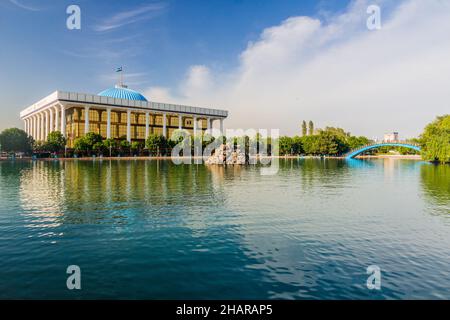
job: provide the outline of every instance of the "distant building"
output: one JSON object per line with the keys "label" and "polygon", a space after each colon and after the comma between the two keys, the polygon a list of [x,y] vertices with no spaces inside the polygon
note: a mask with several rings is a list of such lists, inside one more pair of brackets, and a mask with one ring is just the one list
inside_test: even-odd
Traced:
{"label": "distant building", "polygon": [[124,137],[129,141],[144,141],[151,134],[159,134],[169,138],[175,130],[186,130],[195,135],[208,129],[212,129],[213,122],[220,121],[220,129],[223,133],[223,120],[227,118],[228,112],[224,110],[163,103],[148,101],[143,95],[124,86],[120,85],[102,92],[96,95],[73,92],[67,92],[57,91],[48,96],[19,113],[21,118],[25,123],[25,131],[37,141],[45,141],[49,133],[53,131],[60,131],[67,139],[69,147],[73,147],[75,139],[89,132],[95,132],[106,138],[118,139]]}
{"label": "distant building", "polygon": [[384,135],[384,142],[398,142],[399,140],[399,136],[398,132],[391,132],[393,133],[388,133]]}

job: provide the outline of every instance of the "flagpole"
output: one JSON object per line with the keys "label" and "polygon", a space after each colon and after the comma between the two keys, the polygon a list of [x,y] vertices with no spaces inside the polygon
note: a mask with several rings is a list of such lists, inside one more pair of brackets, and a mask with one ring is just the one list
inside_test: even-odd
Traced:
{"label": "flagpole", "polygon": [[120,73],[119,78],[118,86],[119,85],[121,87],[123,87],[123,67],[118,67],[120,68],[117,68],[116,72]]}

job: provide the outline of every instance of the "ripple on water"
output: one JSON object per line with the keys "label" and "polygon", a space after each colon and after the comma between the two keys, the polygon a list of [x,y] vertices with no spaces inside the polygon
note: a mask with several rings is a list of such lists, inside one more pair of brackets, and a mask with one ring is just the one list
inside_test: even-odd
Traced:
{"label": "ripple on water", "polygon": [[[66,268],[70,263],[82,266],[84,286],[79,298],[118,298],[175,299],[188,297],[192,299],[354,299],[449,298],[450,262],[450,198],[448,166],[432,166],[412,161],[366,161],[358,165],[336,160],[281,160],[278,175],[261,177],[259,167],[225,168],[198,166],[176,166],[164,161],[70,162],[0,162],[0,244],[4,249],[0,252],[2,280],[0,298],[71,298],[64,289]],[[376,292],[366,289],[368,265],[378,265],[382,272],[382,290]]]}

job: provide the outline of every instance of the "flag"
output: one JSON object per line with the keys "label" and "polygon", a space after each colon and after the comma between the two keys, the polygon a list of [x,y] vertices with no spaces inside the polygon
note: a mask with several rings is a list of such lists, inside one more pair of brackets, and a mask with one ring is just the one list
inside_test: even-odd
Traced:
{"label": "flag", "polygon": [[116,72],[122,72],[122,70],[123,72],[122,67],[118,67],[116,70]]}

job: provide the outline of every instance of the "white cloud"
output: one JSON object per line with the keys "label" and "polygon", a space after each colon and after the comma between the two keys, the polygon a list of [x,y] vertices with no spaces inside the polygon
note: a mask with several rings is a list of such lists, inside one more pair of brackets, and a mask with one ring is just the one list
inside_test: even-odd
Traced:
{"label": "white cloud", "polygon": [[21,1],[17,0],[9,0],[10,2],[11,3],[20,8],[23,9],[30,11],[41,11],[41,9],[36,7],[25,4]]}
{"label": "white cloud", "polygon": [[356,134],[363,134],[370,137],[381,136],[385,131],[398,130],[404,136],[415,136],[421,132],[424,125],[437,115],[450,112],[450,44],[448,37],[450,30],[450,2],[431,0],[377,1],[382,10],[382,30],[370,31],[366,29],[367,7],[372,1],[359,0],[352,3],[345,13],[331,17],[325,22],[309,17],[292,17],[283,21],[280,25],[265,29],[258,40],[251,44],[241,53],[239,67],[224,73],[216,73],[204,66],[191,67],[184,81],[180,83],[175,93],[165,88],[151,88],[146,92],[153,101],[158,98],[180,103],[222,107],[231,111],[226,127],[243,128],[280,128],[283,134],[299,134],[300,121],[312,119],[319,126],[333,125],[342,127]]}
{"label": "white cloud", "polygon": [[161,102],[172,103],[176,104],[177,103],[181,103],[181,99],[180,101],[179,99],[174,97],[168,88],[160,87],[151,87],[151,88],[147,90],[144,94],[146,98],[156,102]]}
{"label": "white cloud", "polygon": [[131,10],[118,13],[106,19],[99,24],[94,27],[94,30],[100,32],[108,31],[141,21],[146,20],[153,18],[159,14],[165,9],[166,5],[162,3],[153,3],[148,5],[147,5]]}

